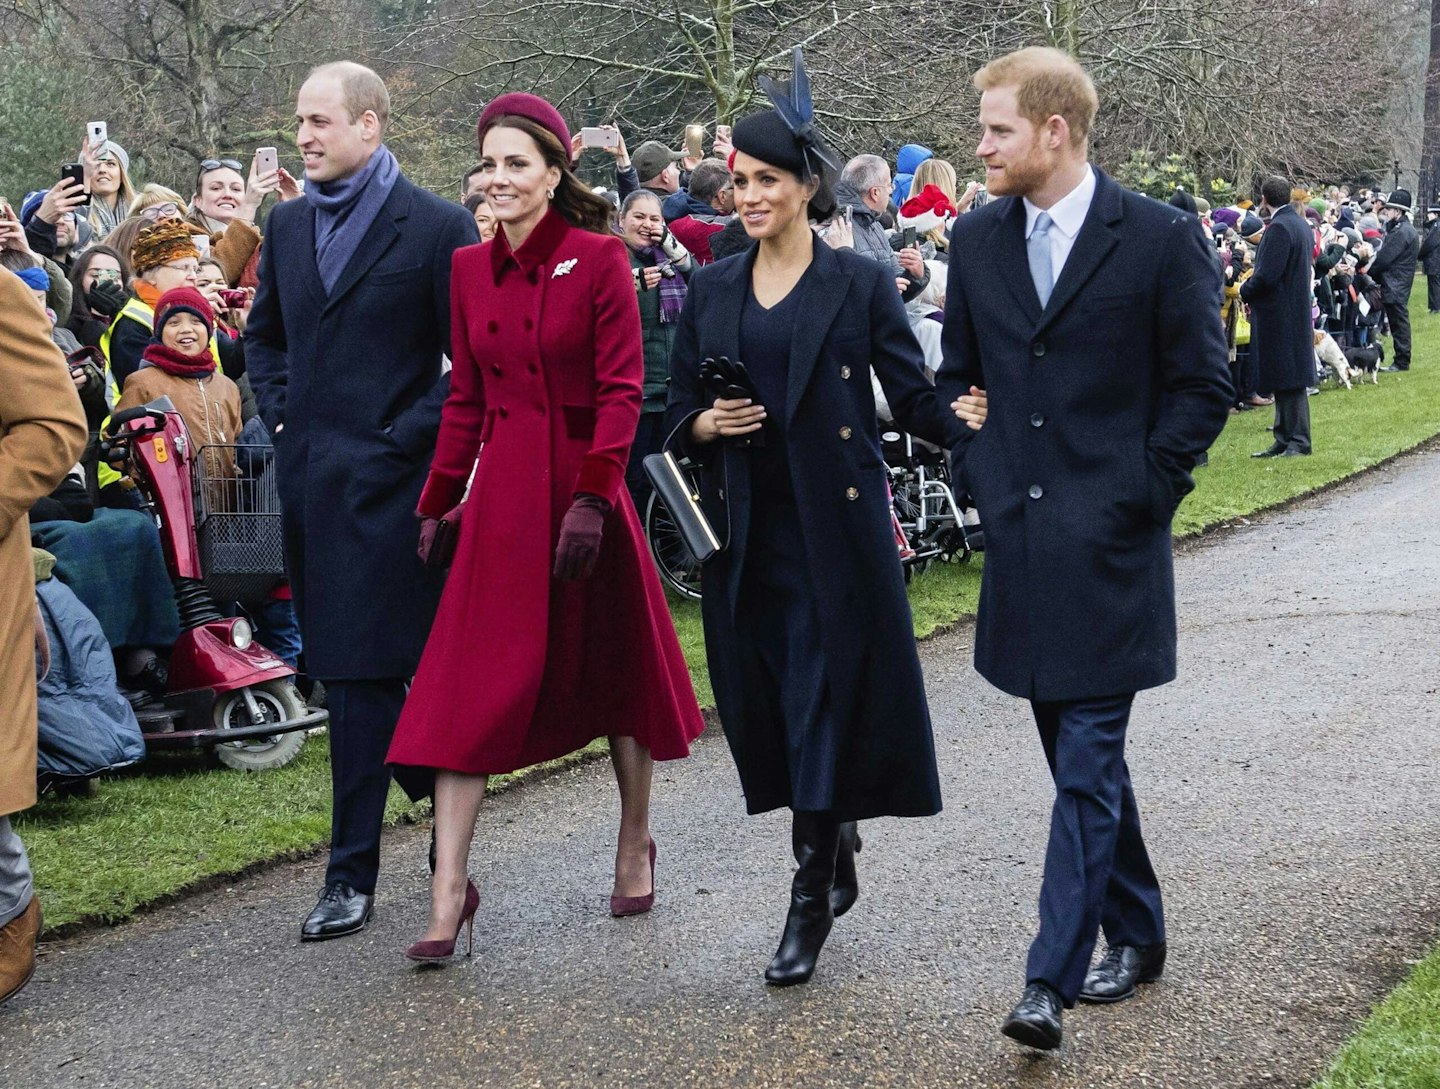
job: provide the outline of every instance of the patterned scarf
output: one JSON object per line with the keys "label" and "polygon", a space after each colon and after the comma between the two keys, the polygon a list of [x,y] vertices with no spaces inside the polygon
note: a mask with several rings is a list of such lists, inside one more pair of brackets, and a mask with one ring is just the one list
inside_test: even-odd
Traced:
{"label": "patterned scarf", "polygon": [[654,266],[662,270],[670,269],[671,274],[668,278],[662,275],[659,286],[660,321],[666,325],[678,321],[688,294],[688,287],[684,278],[672,265],[668,257],[659,246],[649,246],[637,252]]}

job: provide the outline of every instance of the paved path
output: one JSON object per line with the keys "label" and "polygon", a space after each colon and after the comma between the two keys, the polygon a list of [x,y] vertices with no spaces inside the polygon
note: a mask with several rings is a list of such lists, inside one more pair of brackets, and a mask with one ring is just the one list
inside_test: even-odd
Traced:
{"label": "paved path", "polygon": [[1183,679],[1137,701],[1130,758],[1153,852],[1166,890],[1173,954],[1166,979],[1129,1004],[1068,1013],[1066,1047],[1051,1057],[1026,1054],[995,1031],[1022,981],[1046,826],[1049,786],[1025,705],[993,692],[970,670],[968,627],[924,647],[947,806],[938,820],[867,824],[860,905],[836,927],[811,986],[772,993],[759,980],[783,921],[790,867],[784,818],[744,819],[734,773],[718,736],[656,777],[660,904],[650,916],[617,922],[606,915],[616,800],[605,765],[586,767],[500,796],[483,814],[473,865],[483,891],[476,958],[441,971],[414,971],[399,954],[424,926],[424,832],[412,829],[390,837],[378,918],[360,937],[304,947],[294,937],[321,876],[318,861],[289,865],[108,930],[50,946],[29,992],[0,1012],[0,1085],[8,1087],[408,1086],[825,1087],[1306,1087],[1351,1028],[1436,937],[1440,890],[1440,807],[1435,806],[1437,653],[1440,636],[1440,454],[1427,452],[1330,496],[1187,550],[1177,559]]}

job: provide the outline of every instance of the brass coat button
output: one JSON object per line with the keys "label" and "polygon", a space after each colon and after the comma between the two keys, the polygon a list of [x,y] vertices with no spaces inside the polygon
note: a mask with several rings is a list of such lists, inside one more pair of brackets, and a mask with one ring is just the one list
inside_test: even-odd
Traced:
{"label": "brass coat button", "polygon": [[851,501],[856,501],[859,497],[859,489],[853,486],[846,489],[846,498]]}

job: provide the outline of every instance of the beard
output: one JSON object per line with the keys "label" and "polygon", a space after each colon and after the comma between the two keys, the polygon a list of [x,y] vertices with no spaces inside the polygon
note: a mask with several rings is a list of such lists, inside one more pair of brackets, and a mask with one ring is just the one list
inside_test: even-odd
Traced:
{"label": "beard", "polygon": [[1049,177],[1051,172],[1039,146],[1038,137],[1020,158],[1010,160],[1003,165],[1003,173],[994,177],[987,175],[987,189],[992,196],[1026,196],[1041,188]]}

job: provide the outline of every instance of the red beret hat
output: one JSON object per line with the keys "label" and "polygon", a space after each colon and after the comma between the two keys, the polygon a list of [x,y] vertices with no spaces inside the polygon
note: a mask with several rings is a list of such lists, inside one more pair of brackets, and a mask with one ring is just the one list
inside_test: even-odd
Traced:
{"label": "red beret hat", "polygon": [[496,119],[505,116],[515,116],[527,118],[550,132],[558,139],[568,155],[571,143],[571,137],[566,123],[556,108],[543,98],[529,93],[513,92],[499,95],[489,103],[482,113],[477,128],[477,139],[483,145],[484,134]]}

